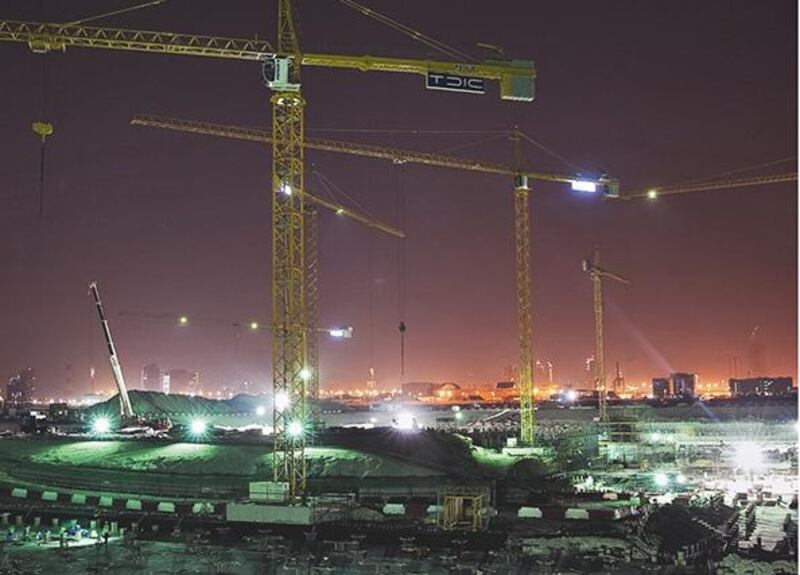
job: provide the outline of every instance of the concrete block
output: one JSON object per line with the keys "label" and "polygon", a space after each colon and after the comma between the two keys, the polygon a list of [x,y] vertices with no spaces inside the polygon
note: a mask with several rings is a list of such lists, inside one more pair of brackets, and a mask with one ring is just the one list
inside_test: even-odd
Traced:
{"label": "concrete block", "polygon": [[587,509],[573,508],[568,508],[565,513],[565,519],[578,519],[582,520],[589,519],[589,512]]}
{"label": "concrete block", "polygon": [[273,505],[249,503],[227,503],[226,508],[226,521],[232,521],[254,523],[288,524],[295,525],[309,525],[313,523],[313,509],[305,506]]}
{"label": "concrete block", "polygon": [[383,506],[382,512],[386,515],[392,515],[396,516],[405,515],[406,511],[404,504],[396,503],[388,503]]}
{"label": "concrete block", "polygon": [[542,510],[538,507],[521,507],[518,511],[518,518],[528,518],[541,519],[543,516]]}
{"label": "concrete block", "polygon": [[214,511],[214,504],[207,502],[197,502],[192,505],[192,513],[197,514],[212,514]]}
{"label": "concrete block", "polygon": [[157,507],[157,511],[163,513],[175,513],[175,504],[172,502],[158,502]]}

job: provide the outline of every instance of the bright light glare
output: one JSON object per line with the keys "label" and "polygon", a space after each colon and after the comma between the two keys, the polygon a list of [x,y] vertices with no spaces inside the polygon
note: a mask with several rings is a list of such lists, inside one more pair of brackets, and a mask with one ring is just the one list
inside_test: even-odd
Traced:
{"label": "bright light glare", "polygon": [[574,402],[578,399],[578,395],[577,391],[573,390],[568,390],[565,395],[567,400],[570,402]]}
{"label": "bright light glare", "polygon": [[650,438],[651,442],[656,443],[660,442],[662,437],[660,432],[656,432],[652,434],[651,434]]}
{"label": "bright light glare", "polygon": [[178,320],[178,323],[181,325],[187,325],[188,323],[188,317],[186,316],[180,316]]}
{"label": "bright light glare", "polygon": [[340,215],[344,214],[344,211],[346,211],[342,208],[338,208],[336,211],[337,216],[338,215]]}
{"label": "bright light glare", "polygon": [[281,192],[287,196],[291,196],[292,194],[292,188],[290,184],[286,182],[284,182],[281,187]]}
{"label": "bright light glare", "polygon": [[250,323],[250,329],[254,331],[259,329],[259,323],[254,321]]}
{"label": "bright light glare", "polygon": [[301,422],[297,420],[290,422],[287,430],[289,435],[296,438],[301,436],[303,433],[303,426]]}
{"label": "bright light glare", "polygon": [[405,430],[411,430],[414,428],[415,422],[414,416],[408,412],[400,412],[397,417],[397,425],[398,429]]}
{"label": "bright light glare", "polygon": [[109,433],[111,426],[110,420],[106,417],[99,417],[93,421],[92,426],[94,433],[100,434]]}
{"label": "bright light glare", "polygon": [[275,409],[280,412],[284,411],[290,404],[290,400],[288,392],[282,390],[276,393],[274,401],[275,405]]}
{"label": "bright light glare", "polygon": [[308,381],[311,377],[311,373],[310,369],[306,368],[302,368],[299,374],[302,380],[304,381]]}
{"label": "bright light glare", "polygon": [[263,406],[257,406],[256,411],[256,415],[260,416],[264,416],[266,412],[266,408]]}
{"label": "bright light glare", "polygon": [[657,199],[658,195],[658,191],[655,189],[651,189],[647,191],[647,198],[651,200]]}
{"label": "bright light glare", "polygon": [[457,412],[455,412],[455,419],[458,420],[462,420],[463,418],[463,413],[459,411]]}
{"label": "bright light glare", "polygon": [[737,468],[746,471],[751,471],[759,469],[763,466],[763,459],[762,448],[754,442],[744,442],[737,445],[735,449],[735,461]]}
{"label": "bright light glare", "polygon": [[679,474],[676,479],[677,483],[681,485],[683,485],[687,483],[687,479],[685,475],[681,474]]}
{"label": "bright light glare", "polygon": [[190,431],[192,435],[202,435],[206,430],[207,425],[205,421],[199,419],[191,420],[190,427]]}
{"label": "bright light glare", "polygon": [[668,476],[664,473],[656,473],[654,477],[655,482],[658,487],[664,487],[668,485],[669,481]]}
{"label": "bright light glare", "polygon": [[592,181],[584,180],[573,180],[571,183],[572,190],[575,191],[594,193],[597,191],[597,186],[596,182]]}
{"label": "bright light glare", "polygon": [[334,338],[351,338],[352,336],[353,328],[348,326],[344,327],[338,327],[332,328],[328,330],[329,335]]}
{"label": "bright light glare", "polygon": [[377,418],[375,417],[370,417],[369,421],[370,421],[371,424],[373,424],[377,423]]}

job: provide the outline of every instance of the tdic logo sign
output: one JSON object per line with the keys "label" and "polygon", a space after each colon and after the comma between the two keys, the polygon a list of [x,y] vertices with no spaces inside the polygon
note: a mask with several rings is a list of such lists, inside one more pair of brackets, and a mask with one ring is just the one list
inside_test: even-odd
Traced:
{"label": "tdic logo sign", "polygon": [[480,78],[455,75],[438,73],[428,72],[426,78],[426,88],[431,89],[481,94],[485,93],[484,79]]}

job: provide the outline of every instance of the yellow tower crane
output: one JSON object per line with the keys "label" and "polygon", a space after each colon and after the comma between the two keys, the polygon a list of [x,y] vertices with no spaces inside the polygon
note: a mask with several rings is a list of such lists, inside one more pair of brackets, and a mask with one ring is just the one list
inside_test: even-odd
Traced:
{"label": "yellow tower crane", "polygon": [[630,284],[628,280],[599,266],[600,260],[599,249],[595,248],[592,260],[583,260],[582,265],[583,271],[588,274],[593,286],[593,304],[595,328],[595,356],[594,367],[595,383],[598,394],[598,407],[601,430],[605,432],[608,426],[607,395],[604,356],[604,304],[602,288],[602,278],[609,278],[625,284]]}
{"label": "yellow tower crane", "polygon": [[305,451],[307,415],[305,398],[308,380],[305,295],[306,286],[303,137],[304,99],[301,92],[299,66],[312,66],[425,75],[427,88],[483,94],[485,81],[499,81],[501,99],[532,102],[535,70],[532,62],[519,60],[470,63],[382,57],[303,53],[300,49],[292,12],[292,0],[278,0],[277,36],[276,49],[266,42],[256,39],[242,39],[88,26],[77,23],[46,23],[0,20],[0,41],[27,43],[32,51],[40,53],[76,47],[255,61],[262,64],[264,78],[272,93],[272,318],[274,333],[272,351],[273,391],[287,394],[291,401],[286,409],[274,411],[273,480],[287,483],[291,499],[305,498],[307,479]]}
{"label": "yellow tower crane", "polygon": [[[521,168],[518,161],[515,167],[489,162],[440,154],[335,140],[314,138],[305,138],[304,148],[386,160],[399,164],[409,163],[509,176],[513,181],[515,225],[515,275],[517,292],[518,348],[521,426],[520,439],[523,444],[532,445],[534,440],[534,397],[532,337],[532,300],[531,293],[529,179],[575,185],[576,177],[530,171]],[[131,121],[132,125],[168,129],[181,132],[220,137],[262,143],[272,143],[272,136],[267,130],[150,115],[135,115]],[[617,183],[609,178],[597,181],[579,180],[587,188],[613,196],[618,193]]]}

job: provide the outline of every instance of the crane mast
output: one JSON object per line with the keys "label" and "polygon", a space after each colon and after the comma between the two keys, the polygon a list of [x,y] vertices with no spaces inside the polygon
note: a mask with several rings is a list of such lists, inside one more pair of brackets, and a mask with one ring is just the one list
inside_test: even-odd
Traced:
{"label": "crane mast", "polygon": [[592,260],[583,260],[582,265],[583,271],[589,274],[593,289],[593,304],[595,335],[595,350],[594,373],[595,383],[598,394],[598,413],[602,432],[606,431],[609,421],[607,407],[607,394],[604,355],[604,304],[602,286],[602,277],[608,277],[622,283],[629,284],[628,280],[621,277],[600,267],[600,258],[599,249],[595,247]]}
{"label": "crane mast", "polygon": [[114,343],[111,334],[109,326],[99,294],[97,282],[90,282],[89,289],[95,303],[109,354],[109,358],[112,371],[120,399],[120,406],[121,416],[125,419],[129,419],[133,417],[133,412],[125,381]]}

